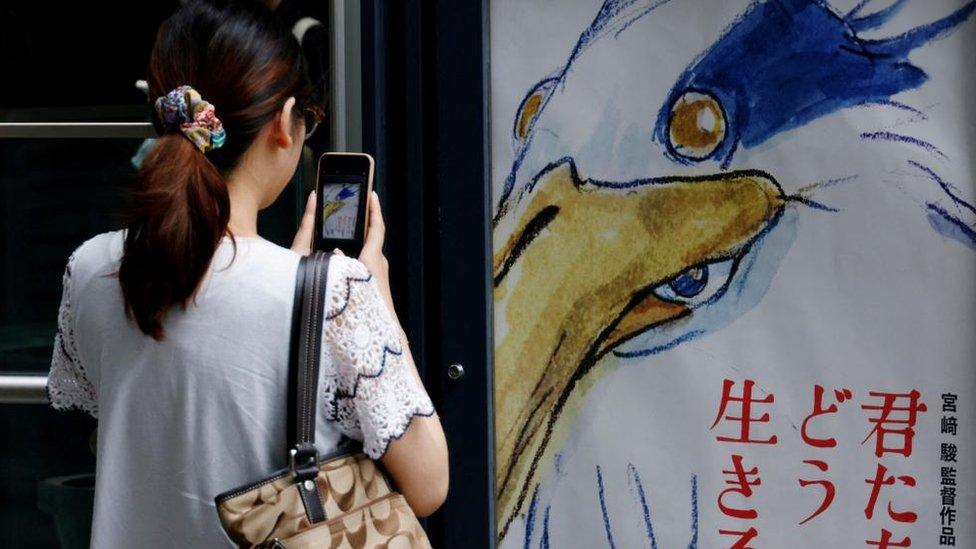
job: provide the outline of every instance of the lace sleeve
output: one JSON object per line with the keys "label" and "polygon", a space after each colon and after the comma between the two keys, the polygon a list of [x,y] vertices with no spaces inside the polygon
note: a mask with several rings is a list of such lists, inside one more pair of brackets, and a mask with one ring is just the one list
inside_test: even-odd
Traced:
{"label": "lace sleeve", "polygon": [[95,387],[86,376],[86,371],[79,354],[74,329],[74,322],[71,306],[71,272],[75,262],[75,254],[70,257],[63,276],[63,290],[58,317],[58,331],[55,337],[51,367],[48,378],[47,389],[48,398],[53,407],[60,410],[80,409],[97,418],[97,393]]}
{"label": "lace sleeve", "polygon": [[359,261],[335,258],[330,273],[330,295],[324,329],[322,395],[328,419],[335,421],[345,435],[363,442],[364,453],[377,460],[385,453],[390,441],[401,437],[415,415],[430,416],[435,412],[426,390],[417,382],[404,358],[398,330],[370,274]]}

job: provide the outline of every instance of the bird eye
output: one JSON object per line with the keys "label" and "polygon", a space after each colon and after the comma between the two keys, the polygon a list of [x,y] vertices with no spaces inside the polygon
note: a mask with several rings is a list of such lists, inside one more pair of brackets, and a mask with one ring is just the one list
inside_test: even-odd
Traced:
{"label": "bird eye", "polygon": [[704,160],[715,152],[724,140],[727,131],[725,114],[719,102],[712,96],[704,93],[688,91],[684,93],[672,106],[669,120],[668,135],[671,147],[676,154],[692,160]]}
{"label": "bird eye", "polygon": [[691,298],[699,294],[707,286],[709,271],[707,265],[689,269],[680,274],[668,283],[670,288],[677,296],[685,298]]}
{"label": "bird eye", "polygon": [[738,262],[734,259],[725,259],[689,268],[654,288],[653,293],[659,298],[669,302],[683,304],[693,308],[703,305],[722,295],[736,271]]}
{"label": "bird eye", "polygon": [[548,78],[535,85],[522,101],[519,107],[513,130],[514,137],[519,142],[524,143],[528,137],[533,123],[540,113],[543,104],[555,84],[555,79]]}

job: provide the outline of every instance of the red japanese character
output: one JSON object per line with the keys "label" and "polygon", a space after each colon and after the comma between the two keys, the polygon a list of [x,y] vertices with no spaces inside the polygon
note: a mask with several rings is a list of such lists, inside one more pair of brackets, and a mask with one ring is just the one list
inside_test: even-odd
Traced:
{"label": "red japanese character", "polygon": [[[823,408],[823,402],[824,388],[819,385],[815,385],[814,392],[814,405],[813,412],[804,419],[801,426],[801,436],[804,442],[809,445],[820,448],[831,448],[837,445],[835,438],[819,439],[813,438],[807,434],[807,425],[810,420],[821,415],[832,414],[837,412],[837,408],[836,404],[831,404],[828,408]],[[834,390],[835,399],[838,403],[842,403],[853,398],[852,390],[845,388],[841,390]]]}
{"label": "red japanese character", "polygon": [[[727,516],[742,519],[753,519],[758,517],[758,511],[754,509],[739,509],[726,506],[723,501],[726,494],[731,492],[740,495],[744,498],[749,498],[753,495],[752,486],[761,486],[761,480],[758,476],[758,466],[747,471],[743,468],[741,455],[732,455],[733,470],[723,470],[723,474],[735,477],[724,482],[734,487],[722,490],[718,497],[718,505],[721,511]],[[747,480],[750,475],[755,475],[756,477],[754,481]]]}
{"label": "red japanese character", "polygon": [[907,536],[900,542],[891,542],[892,533],[882,528],[881,540],[877,541],[866,540],[867,545],[873,545],[877,546],[881,549],[892,547],[911,547],[911,539]]}
{"label": "red japanese character", "polygon": [[[907,394],[870,392],[870,397],[884,397],[884,405],[876,406],[861,405],[863,410],[879,410],[881,416],[869,418],[869,422],[875,424],[874,428],[862,442],[863,445],[872,435],[876,435],[876,443],[875,456],[881,458],[886,452],[897,453],[907,457],[911,455],[913,438],[915,433],[914,428],[918,413],[927,412],[927,407],[924,403],[919,402],[920,394],[916,389]],[[885,436],[902,436],[902,444],[898,447],[885,447]],[[907,405],[895,406],[899,399],[909,399]],[[893,412],[904,412],[893,417]],[[904,425],[901,429],[895,427]]]}
{"label": "red japanese character", "polygon": [[[822,486],[825,492],[824,497],[820,505],[815,512],[799,523],[800,526],[811,520],[826,510],[831,504],[835,496],[835,487],[833,483],[827,480],[809,480],[799,479],[799,483],[801,487],[805,487],[814,484]],[[818,460],[805,460],[803,463],[816,466],[820,471],[825,472],[828,470],[828,463]]]}
{"label": "red japanese character", "polygon": [[[774,395],[770,394],[761,399],[754,399],[752,392],[755,384],[753,380],[745,379],[743,393],[741,397],[732,396],[731,392],[735,382],[729,379],[724,379],[723,392],[719,411],[710,429],[714,429],[722,419],[739,422],[740,433],[738,438],[717,436],[716,440],[726,442],[734,442],[768,444],[776,444],[777,440],[776,434],[765,440],[750,439],[751,422],[765,423],[769,421],[769,413],[764,413],[758,418],[752,416],[752,403],[770,404],[774,402]],[[740,403],[740,416],[726,415],[726,411],[730,402]]]}
{"label": "red japanese character", "polygon": [[748,531],[743,531],[719,530],[719,535],[735,536],[739,536],[736,542],[728,549],[753,549],[747,543],[758,536],[758,532],[754,527],[750,527]]}
{"label": "red japanese character", "polygon": [[[869,501],[864,511],[867,519],[872,519],[876,503],[883,485],[895,485],[895,476],[890,476],[886,477],[887,469],[879,462],[874,479],[865,479],[866,483],[872,485],[872,489]],[[899,512],[894,512],[890,500],[887,507],[889,516],[897,522],[912,523],[916,522],[917,518],[917,514],[911,511]],[[916,484],[914,477],[905,475],[897,477],[905,486],[914,487]]]}

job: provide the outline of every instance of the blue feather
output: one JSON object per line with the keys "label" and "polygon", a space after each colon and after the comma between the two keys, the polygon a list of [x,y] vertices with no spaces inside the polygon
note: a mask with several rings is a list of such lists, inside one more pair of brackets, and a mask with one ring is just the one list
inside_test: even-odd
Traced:
{"label": "blue feather", "polygon": [[356,193],[356,189],[353,187],[343,187],[339,192],[336,197],[337,200],[344,200],[353,197]]}
{"label": "blue feather", "polygon": [[929,24],[920,26],[899,36],[882,40],[867,40],[862,42],[873,55],[905,58],[913,49],[923,45],[928,42],[944,36],[969,17],[976,8],[976,1],[972,1],[955,12],[944,18]]}
{"label": "blue feather", "polygon": [[[753,147],[774,136],[846,107],[888,101],[895,94],[918,87],[928,79],[926,73],[906,59],[910,51],[946,34],[969,17],[976,7],[975,0],[946,17],[893,38],[873,41],[858,39],[856,29],[876,26],[894,14],[900,6],[900,1],[880,12],[857,19],[840,17],[822,0],[771,0],[754,4],[734,25],[679,77],[655,124],[655,139],[668,145],[668,123],[671,106],[688,90],[711,94],[721,103],[728,121],[729,133],[710,158],[727,162],[737,146]],[[691,162],[670,150],[675,161]]]}
{"label": "blue feather", "polygon": [[871,29],[879,28],[887,22],[898,13],[908,0],[897,0],[888,7],[866,16],[860,17],[854,17],[858,10],[853,10],[845,19],[854,32],[860,32]]}

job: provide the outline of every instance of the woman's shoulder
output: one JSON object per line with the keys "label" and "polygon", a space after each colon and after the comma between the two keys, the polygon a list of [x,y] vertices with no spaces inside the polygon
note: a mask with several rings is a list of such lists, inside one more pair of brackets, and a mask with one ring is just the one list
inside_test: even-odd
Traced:
{"label": "woman's shoulder", "polygon": [[124,243],[125,234],[125,230],[117,230],[115,231],[104,232],[91,237],[78,246],[74,254],[90,258],[110,256],[116,258],[121,257],[122,248]]}
{"label": "woman's shoulder", "polygon": [[85,279],[98,274],[110,274],[116,272],[122,255],[124,240],[124,230],[101,233],[90,238],[77,247],[68,258],[67,272],[76,282],[81,279]]}

